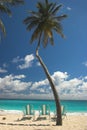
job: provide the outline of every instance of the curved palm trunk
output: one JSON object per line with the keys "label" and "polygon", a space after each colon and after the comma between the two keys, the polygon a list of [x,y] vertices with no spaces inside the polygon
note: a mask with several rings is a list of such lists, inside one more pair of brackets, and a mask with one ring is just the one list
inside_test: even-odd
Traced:
{"label": "curved palm trunk", "polygon": [[62,125],[62,120],[61,111],[61,107],[59,97],[56,89],[53,81],[50,75],[46,66],[43,61],[39,55],[38,50],[39,52],[40,43],[40,39],[39,37],[38,47],[37,45],[36,52],[36,56],[38,59],[47,77],[49,82],[54,95],[55,100],[56,104],[56,112],[57,114],[56,125]]}

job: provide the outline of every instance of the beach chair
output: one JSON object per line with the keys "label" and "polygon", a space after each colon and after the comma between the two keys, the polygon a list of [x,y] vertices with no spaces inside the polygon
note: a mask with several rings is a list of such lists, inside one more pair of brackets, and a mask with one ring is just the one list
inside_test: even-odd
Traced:
{"label": "beach chair", "polygon": [[[64,119],[66,116],[65,106],[62,105],[61,108],[62,119]],[[54,116],[50,118],[53,120],[56,120],[57,115],[56,112],[54,112]]]}
{"label": "beach chair", "polygon": [[39,118],[38,116],[37,120],[50,119],[50,109],[49,105],[43,104],[44,105],[40,106],[39,113]]}
{"label": "beach chair", "polygon": [[34,121],[35,116],[33,106],[29,104],[27,106],[26,104],[23,114],[24,112],[24,118],[28,117],[29,118],[33,118]]}
{"label": "beach chair", "polygon": [[66,116],[66,113],[65,106],[62,105],[61,108],[61,112],[63,120]]}

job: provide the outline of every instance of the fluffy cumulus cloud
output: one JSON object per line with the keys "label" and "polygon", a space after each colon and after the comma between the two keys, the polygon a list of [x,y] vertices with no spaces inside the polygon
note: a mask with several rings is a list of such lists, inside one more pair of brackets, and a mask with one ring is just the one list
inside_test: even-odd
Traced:
{"label": "fluffy cumulus cloud", "polygon": [[[67,72],[62,73],[64,72],[62,72],[56,71],[58,72],[54,72],[54,75],[53,73],[52,78],[55,84],[57,90],[61,99],[87,99],[87,94],[86,96],[87,90],[87,76],[80,78],[76,78],[70,79],[70,74],[69,76]],[[33,90],[38,90],[40,94],[41,93],[43,96],[45,93],[45,99],[46,97],[49,98],[53,98],[52,92],[50,87],[49,84],[48,80],[47,79],[37,82],[33,83],[31,89],[31,90],[35,91]]]}
{"label": "fluffy cumulus cloud", "polygon": [[15,75],[17,76],[12,75],[8,75],[3,78],[0,78],[0,92],[3,92],[5,95],[5,92],[11,92],[9,93],[13,92],[11,93],[16,92],[20,92],[26,90],[31,84],[31,82],[23,82],[22,79],[25,78],[25,75]]}
{"label": "fluffy cumulus cloud", "polygon": [[[32,82],[27,82],[23,80],[27,78],[26,77],[25,75],[8,75],[0,79],[0,97],[4,97],[17,98],[23,98],[38,99],[53,99],[53,96],[51,88],[47,79],[41,80],[42,81]],[[87,76],[78,78],[73,78],[71,79],[69,74],[67,72],[63,72],[57,71],[55,72],[54,72],[52,76],[51,76],[54,82],[59,95],[61,99],[87,99]]]}
{"label": "fluffy cumulus cloud", "polygon": [[18,56],[12,60],[12,63],[18,63],[20,64],[16,67],[20,69],[25,69],[31,67],[33,62],[35,58],[33,54],[29,54],[31,55],[27,55],[23,58],[21,58]]}
{"label": "fluffy cumulus cloud", "polygon": [[30,55],[26,55],[24,59],[24,63],[23,64],[18,66],[20,69],[25,69],[32,66],[32,63],[34,59],[34,55],[32,54]]}
{"label": "fluffy cumulus cloud", "polygon": [[43,87],[49,85],[48,80],[46,79],[41,81],[35,82],[32,84],[31,90],[34,90],[39,88],[43,86]]}

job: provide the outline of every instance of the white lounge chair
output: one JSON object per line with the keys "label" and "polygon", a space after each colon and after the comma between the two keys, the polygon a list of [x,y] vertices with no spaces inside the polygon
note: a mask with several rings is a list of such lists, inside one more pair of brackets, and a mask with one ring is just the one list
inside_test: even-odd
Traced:
{"label": "white lounge chair", "polygon": [[34,121],[35,116],[33,106],[29,104],[27,105],[26,106],[23,112],[24,114],[24,118],[28,117],[29,118],[33,118]]}
{"label": "white lounge chair", "polygon": [[[62,105],[61,108],[62,119],[64,119],[66,116],[65,106]],[[50,118],[53,120],[56,120],[57,115],[56,112],[54,112],[54,116]]]}
{"label": "white lounge chair", "polygon": [[39,118],[38,116],[37,120],[47,119],[50,119],[50,109],[49,105],[43,104],[45,105],[40,106],[39,113]]}

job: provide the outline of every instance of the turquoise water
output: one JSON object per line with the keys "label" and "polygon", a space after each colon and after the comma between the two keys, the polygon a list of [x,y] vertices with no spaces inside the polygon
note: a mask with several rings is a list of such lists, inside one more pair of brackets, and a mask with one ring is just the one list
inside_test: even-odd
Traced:
{"label": "turquoise water", "polygon": [[[55,102],[51,100],[0,100],[0,110],[24,110],[26,105],[28,104],[32,104],[35,110],[38,110],[41,105],[44,104],[49,104],[50,106],[51,111],[54,111],[55,109]],[[77,100],[79,101],[75,100],[62,100],[61,103],[61,105],[64,105],[67,112],[72,112],[70,113],[77,112],[83,112],[87,113],[87,101],[79,100],[81,101]]]}

